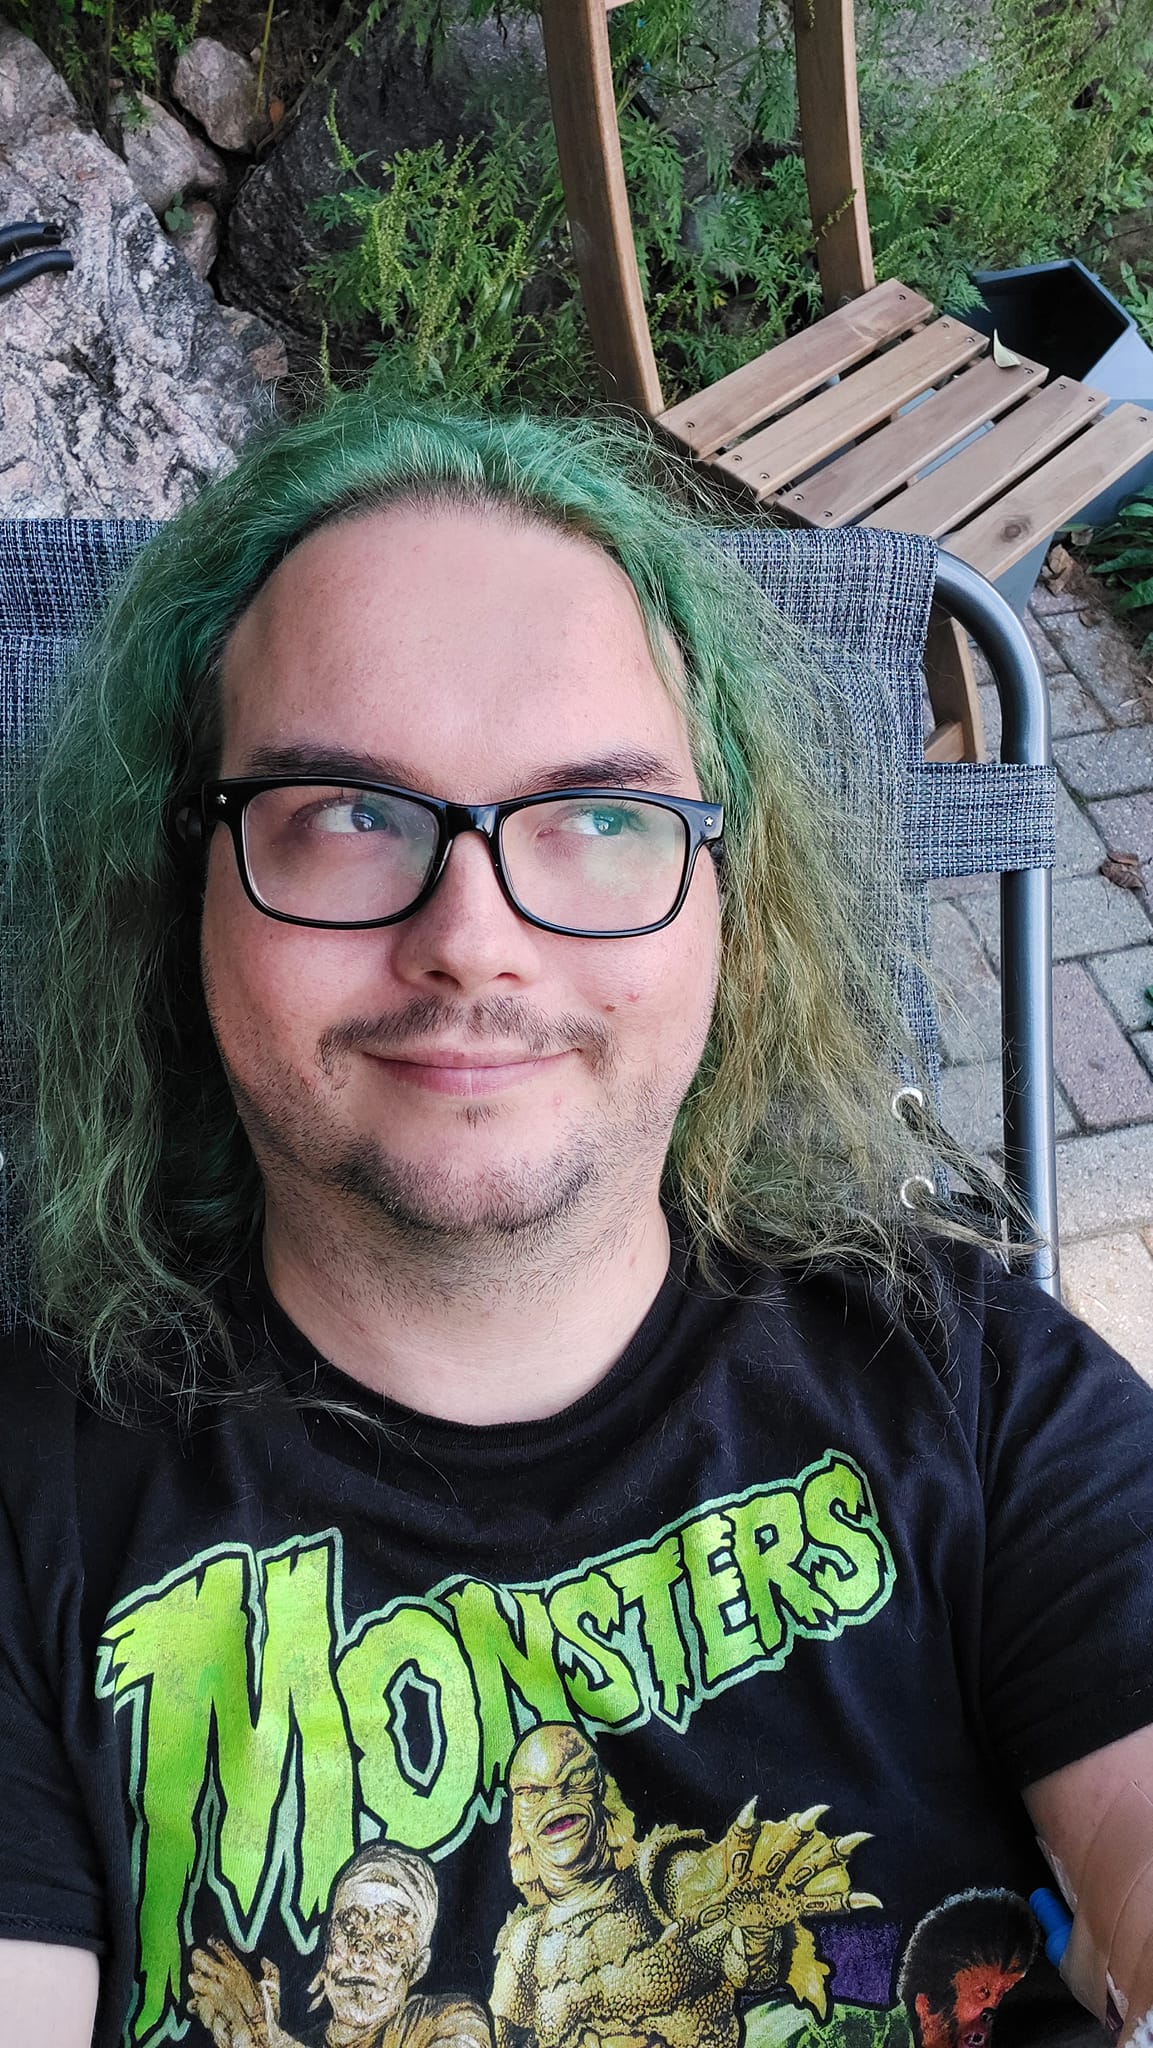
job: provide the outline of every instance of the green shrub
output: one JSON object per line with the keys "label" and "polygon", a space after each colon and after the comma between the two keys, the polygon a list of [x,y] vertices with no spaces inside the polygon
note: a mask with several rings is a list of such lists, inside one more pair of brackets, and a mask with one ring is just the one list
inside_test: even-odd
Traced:
{"label": "green shrub", "polygon": [[468,145],[448,154],[443,145],[398,153],[387,166],[383,187],[368,183],[340,138],[330,110],[329,123],[346,181],[341,191],[317,209],[323,222],[334,230],[353,230],[349,246],[314,269],[310,280],[334,329],[362,325],[367,317],[377,334],[367,346],[370,380],[400,376],[411,389],[446,389],[477,400],[493,400],[507,385],[513,360],[523,361],[541,346],[542,323],[523,309],[524,288],[538,267],[544,238],[561,211],[559,186],[535,198],[521,139],[514,129],[496,135],[483,155]]}
{"label": "green shrub", "polygon": [[1147,631],[1142,652],[1153,653],[1153,490],[1136,495],[1121,507],[1115,520],[1104,527],[1077,535],[1080,553],[1118,592],[1116,600],[1119,608],[1137,613],[1136,623]]}

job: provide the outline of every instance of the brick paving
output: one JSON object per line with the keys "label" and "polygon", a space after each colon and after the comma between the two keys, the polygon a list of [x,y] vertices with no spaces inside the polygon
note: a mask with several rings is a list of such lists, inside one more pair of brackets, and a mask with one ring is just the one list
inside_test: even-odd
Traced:
{"label": "brick paving", "polygon": [[[1054,1015],[1058,1173],[1064,1294],[1068,1302],[1153,1381],[1153,995],[1153,819],[1153,687],[1132,640],[1099,604],[1083,578],[1062,593],[1037,586],[1026,623],[1050,691],[1059,790],[1054,898]],[[1000,1129],[997,974],[999,950],[997,890],[990,877],[935,884],[932,911],[933,955],[942,992],[943,1116],[956,1135],[982,1153],[995,1153]],[[1100,871],[1108,856],[1136,855],[1141,889],[1123,889]],[[999,727],[995,690],[981,689],[990,750],[998,751]]]}

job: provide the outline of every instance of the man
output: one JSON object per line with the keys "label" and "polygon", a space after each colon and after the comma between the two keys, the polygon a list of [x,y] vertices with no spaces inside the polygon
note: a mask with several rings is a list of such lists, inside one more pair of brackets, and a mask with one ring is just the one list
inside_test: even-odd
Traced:
{"label": "man", "polygon": [[[354,1856],[336,1880],[328,1917],[323,1965],[309,1986],[313,2007],[326,2002],[332,2014],[324,2037],[328,2048],[490,2048],[491,2034],[484,2011],[472,2001],[443,1996],[431,1998],[412,1992],[429,1967],[438,1903],[435,1875],[425,1859],[383,1843],[369,1843]],[[189,2010],[202,2022],[220,2048],[300,2048],[281,2025],[279,1970],[266,1960],[258,1984],[225,1941],[215,1940],[209,1950],[194,1950],[189,1978]]]}
{"label": "man", "polygon": [[[776,1940],[734,1938],[725,1888],[661,1895],[670,1958],[713,1925],[739,2022],[759,2041],[821,2003],[895,2006],[894,1960],[934,1902],[968,1888],[1026,1893],[1048,1876],[1034,1828],[1077,1902],[1072,1981],[1099,2014],[1118,1992],[1131,2034],[1153,2001],[1149,1892],[1153,1766],[1153,1394],[1073,1320],[972,1249],[910,1231],[895,1191],[911,1165],[890,1109],[892,931],[872,837],[822,796],[810,759],[835,707],[794,687],[749,589],[622,453],[589,428],[379,412],[362,402],[283,431],[154,544],[95,645],[48,744],[17,860],[17,892],[35,938],[20,995],[30,1099],[12,1144],[29,1218],[31,1311],[7,1361],[0,1468],[0,2045],[210,2039],[212,1957],[277,1975],[285,2015],[306,2005],[332,1885],[362,1843],[382,1837],[435,1866],[441,1906],[421,1996],[498,2002],[500,1931],[519,1903],[508,1860],[509,1768],[533,1729],[584,1728],[646,1846],[662,1826],[717,1846],[748,1806],[797,1826],[773,1880],[786,1906],[830,1888],[804,1983],[758,1974]],[[548,1948],[535,1947],[527,2037],[614,2048],[645,2004],[614,1913],[562,1923],[564,2028],[549,2000]],[[1009,1995],[1018,2042],[1089,2043],[1097,2026],[1040,1964]],[[555,1862],[572,1817],[555,1811],[545,1832]]]}

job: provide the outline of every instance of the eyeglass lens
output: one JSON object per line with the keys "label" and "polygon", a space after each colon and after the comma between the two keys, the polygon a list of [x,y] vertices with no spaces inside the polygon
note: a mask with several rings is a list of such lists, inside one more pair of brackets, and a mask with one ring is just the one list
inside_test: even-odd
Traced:
{"label": "eyeglass lens", "polygon": [[[401,915],[419,897],[433,868],[439,844],[436,814],[415,801],[376,790],[334,785],[277,787],[255,795],[245,809],[243,835],[249,877],[256,896],[268,909],[317,923],[354,924]],[[500,829],[500,849],[510,889],[525,912],[548,923],[592,933],[624,931],[659,922],[671,912],[682,882],[687,848],[687,824],[677,813],[633,796],[560,797],[510,813]]]}

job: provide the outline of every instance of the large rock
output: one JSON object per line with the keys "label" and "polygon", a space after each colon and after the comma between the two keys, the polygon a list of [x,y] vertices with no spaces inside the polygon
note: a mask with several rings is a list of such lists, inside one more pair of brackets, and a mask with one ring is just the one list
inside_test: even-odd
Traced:
{"label": "large rock", "polygon": [[120,94],[116,103],[124,159],[135,188],[154,213],[161,217],[181,197],[223,192],[228,181],[224,164],[201,139],[190,134],[169,111],[143,93],[132,97]]}
{"label": "large rock", "polygon": [[534,19],[510,16],[503,32],[494,22],[457,26],[434,70],[392,26],[397,10],[391,10],[357,56],[346,50],[328,73],[305,93],[297,115],[262,163],[245,174],[230,213],[226,246],[216,272],[224,297],[261,315],[287,334],[299,363],[315,357],[322,319],[306,288],[308,268],[333,248],[333,239],[310,210],[317,200],[339,191],[342,179],[330,125],[332,118],[343,143],[361,161],[358,173],[369,181],[397,151],[482,137],[497,110],[528,109],[536,99],[543,119],[546,100],[539,26]]}
{"label": "large rock", "polygon": [[47,275],[0,299],[3,363],[0,375],[0,515],[169,516],[230,464],[243,441],[270,412],[271,400],[210,292],[167,241],[120,159],[93,134],[79,127],[74,99],[37,47],[0,22],[0,219],[60,219],[77,264],[72,273]]}
{"label": "large rock", "polygon": [[257,70],[247,58],[211,37],[197,37],[181,54],[174,69],[172,90],[177,102],[198,120],[213,143],[227,151],[246,152],[255,148],[267,125],[257,106]]}

